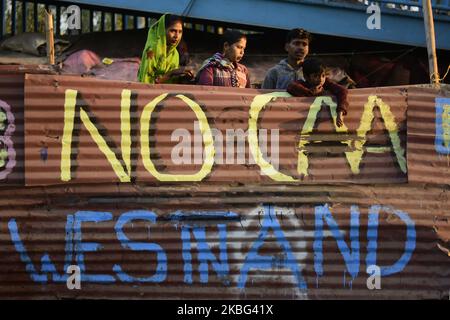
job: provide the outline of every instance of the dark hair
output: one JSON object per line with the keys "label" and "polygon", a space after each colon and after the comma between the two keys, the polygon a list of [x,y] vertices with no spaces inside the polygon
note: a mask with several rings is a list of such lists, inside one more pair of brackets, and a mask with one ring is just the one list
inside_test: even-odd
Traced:
{"label": "dark hair", "polygon": [[302,67],[303,69],[303,74],[304,76],[308,76],[312,74],[317,74],[317,73],[321,74],[321,73],[325,72],[325,67],[318,59],[310,58],[305,60]]}
{"label": "dark hair", "polygon": [[239,41],[243,38],[247,39],[246,38],[246,35],[240,32],[241,31],[231,30],[226,30],[223,35],[222,38],[222,43],[221,41],[222,47],[225,43],[229,43],[227,44],[231,45]]}
{"label": "dark hair", "polygon": [[303,29],[299,28],[296,28],[289,31],[286,36],[286,43],[290,43],[293,39],[304,39],[308,40],[308,43],[311,42],[312,38],[310,33],[307,31]]}
{"label": "dark hair", "polygon": [[165,27],[166,29],[170,27],[172,25],[177,22],[181,22],[179,23],[183,24],[183,21],[181,17],[177,15],[167,14],[166,13],[165,20]]}

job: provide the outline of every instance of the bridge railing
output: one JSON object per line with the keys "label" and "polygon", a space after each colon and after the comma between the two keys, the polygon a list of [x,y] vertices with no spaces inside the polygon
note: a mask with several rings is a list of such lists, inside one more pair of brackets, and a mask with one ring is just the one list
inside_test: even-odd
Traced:
{"label": "bridge railing", "polygon": [[[45,28],[43,17],[44,10],[51,11],[54,16],[54,29],[57,36],[68,34],[67,25],[67,18],[64,14],[71,2],[66,2],[50,0],[0,0],[0,40],[5,36],[9,36],[25,32],[44,32]],[[81,11],[81,26],[80,33],[126,30],[147,28],[160,15],[147,12],[134,11],[115,8],[100,7],[95,5],[77,4]],[[422,0],[380,0],[376,1],[366,0],[307,0],[308,2],[317,3],[350,4],[365,7],[374,2],[385,8],[406,12],[419,14],[422,10]],[[432,0],[432,7],[436,17],[446,16],[450,18],[450,0]],[[206,25],[192,21],[186,21],[185,27],[202,31],[217,32],[222,29],[222,24],[212,25]],[[284,0],[292,2],[302,2],[305,0]]]}
{"label": "bridge railing", "polygon": [[[66,2],[50,0],[0,0],[0,40],[5,37],[11,36],[25,32],[37,32],[42,33],[45,31],[44,12],[48,11],[52,12],[54,19],[54,31],[56,36],[61,36],[69,34],[66,11],[71,2]],[[160,14],[148,12],[127,10],[123,9],[75,3],[80,8],[81,20],[81,25],[78,34],[85,33],[111,31],[131,30],[147,28],[159,18]],[[205,24],[194,19],[185,19],[185,28],[216,33],[220,33],[223,29],[222,24]]]}
{"label": "bridge railing", "polygon": [[[401,10],[401,11],[418,12],[416,13],[422,12],[422,0],[416,0],[418,1],[410,0],[379,0],[375,1],[369,0],[324,0],[325,2],[332,3],[339,3],[360,4],[366,6],[370,5],[372,3],[376,3],[385,8]],[[438,15],[445,15],[450,16],[450,0],[433,0],[431,1],[433,12]]]}
{"label": "bridge railing", "polygon": [[[45,1],[47,0],[35,1],[0,0],[0,37],[18,34],[25,32],[44,32],[45,28],[44,15],[44,11],[49,11],[53,13],[54,19],[54,29],[57,36],[68,34],[66,10],[70,3],[62,3],[58,1]],[[108,31],[125,30],[145,28],[154,21],[155,16],[150,15],[144,15],[140,12],[127,11],[118,9],[99,7],[88,5],[76,4],[80,9],[81,28],[77,32],[82,33],[101,31]]]}

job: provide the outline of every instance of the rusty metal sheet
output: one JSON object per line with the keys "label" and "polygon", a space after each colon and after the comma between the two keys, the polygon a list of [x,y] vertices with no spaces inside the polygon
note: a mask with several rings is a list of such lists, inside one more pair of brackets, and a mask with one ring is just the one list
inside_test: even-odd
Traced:
{"label": "rusty metal sheet", "polygon": [[349,96],[350,106],[345,128],[338,129],[334,125],[331,115],[336,106],[331,97],[303,98],[290,97],[286,92],[276,93],[251,89],[237,90],[230,88],[170,85],[151,85],[75,77],[44,75],[27,75],[25,82],[25,131],[26,185],[40,185],[105,182],[185,183],[200,182],[209,184],[338,183],[401,183],[407,181],[406,152],[406,88],[376,88],[352,90]]}
{"label": "rusty metal sheet", "polygon": [[[205,113],[207,124],[225,137],[227,129],[248,130],[252,108],[261,102],[254,97],[271,92],[223,88],[178,86],[149,86],[141,84],[52,75],[25,75],[25,127],[15,131],[24,135],[24,165],[26,186],[0,188],[0,297],[7,299],[77,298],[140,299],[448,299],[450,286],[450,200],[446,177],[430,185],[414,184],[401,156],[408,158],[408,165],[414,167],[421,154],[410,155],[410,133],[418,135],[414,128],[418,114],[409,112],[410,105],[435,92],[414,94],[412,87],[375,88],[352,90],[349,97],[351,107],[346,122],[348,133],[335,133],[326,100],[310,133],[304,123],[314,109],[314,99],[281,96],[275,101],[268,102],[255,123],[260,130],[279,130],[279,172],[298,178],[298,182],[281,182],[261,173],[260,165],[249,163],[215,163],[207,175],[197,181],[163,181],[147,171],[142,150],[147,136],[156,172],[176,174],[196,172],[202,164],[177,165],[172,162],[172,134],[177,128],[194,135],[196,116],[192,110]],[[69,89],[78,90],[73,109],[73,123],[69,179],[61,180],[63,140],[71,105],[75,101],[65,99]],[[130,175],[131,183],[122,183],[98,145],[103,143],[117,159],[116,165]],[[363,151],[357,173],[353,172],[344,152]],[[308,176],[298,174],[299,151],[308,157]],[[80,289],[73,288],[68,267],[80,268]],[[23,97],[23,75],[14,69],[9,75],[17,77],[16,96]],[[148,114],[153,100],[165,93],[173,94],[155,107],[151,123]],[[130,113],[130,146],[121,139],[128,130],[126,125],[128,101]],[[11,81],[0,81],[0,92],[10,93]],[[197,103],[189,108],[177,93]],[[150,123],[149,132],[140,133],[146,122]],[[249,140],[247,136],[244,142],[248,153]],[[350,141],[349,145],[342,147],[342,141]],[[302,139],[310,142],[299,146]]]}
{"label": "rusty metal sheet", "polygon": [[24,185],[24,171],[25,167],[24,162],[24,81],[25,73],[50,74],[55,74],[56,72],[54,67],[42,65],[0,65],[0,187],[7,186],[20,185]]}
{"label": "rusty metal sheet", "polygon": [[0,70],[0,187],[15,185],[24,185],[24,139],[23,135],[24,129],[24,76],[17,74],[2,74]]}
{"label": "rusty metal sheet", "polygon": [[441,89],[423,88],[408,88],[408,165],[409,171],[408,175],[409,181],[413,182],[441,184],[450,184],[450,87],[447,85],[442,85]]}
{"label": "rusty metal sheet", "polygon": [[0,65],[0,74],[13,74],[17,75],[34,74],[57,74],[58,70],[58,66],[44,65]]}
{"label": "rusty metal sheet", "polygon": [[[75,186],[32,187],[0,191],[0,297],[5,299],[30,298],[190,299],[448,299],[450,284],[450,221],[449,190],[435,187],[417,187],[408,185],[364,186],[353,185],[337,186],[322,185],[300,186],[252,186],[232,187],[222,194],[206,185],[188,193],[178,188],[123,185],[115,190],[110,184]],[[67,269],[70,265],[81,268],[80,289],[69,289]],[[381,267],[379,289],[368,284],[374,285],[369,266]]]}

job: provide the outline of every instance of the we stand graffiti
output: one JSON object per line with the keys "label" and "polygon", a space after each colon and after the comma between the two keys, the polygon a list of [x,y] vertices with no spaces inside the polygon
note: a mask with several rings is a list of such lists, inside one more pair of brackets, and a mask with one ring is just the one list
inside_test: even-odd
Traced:
{"label": "we stand graffiti", "polygon": [[[45,253],[41,259],[41,266],[32,261],[23,240],[24,233],[20,231],[18,219],[10,219],[8,225],[11,240],[32,280],[39,283],[66,282],[69,276],[65,271],[73,264],[79,266],[81,272],[80,283],[135,283],[140,284],[151,283],[155,284],[162,283],[173,277],[168,271],[170,267],[169,250],[166,244],[155,242],[150,230],[169,222],[166,228],[174,228],[178,231],[182,249],[179,253],[182,257],[183,283],[191,286],[196,280],[205,285],[212,276],[220,281],[224,287],[235,287],[244,290],[254,270],[279,270],[276,272],[290,271],[282,278],[290,278],[300,292],[309,288],[303,273],[307,256],[296,248],[309,239],[308,231],[302,230],[295,218],[289,214],[290,209],[265,205],[252,211],[260,220],[260,227],[258,232],[251,231],[255,239],[246,252],[242,252],[242,248],[236,248],[231,239],[247,233],[246,228],[251,228],[253,213],[245,215],[250,221],[242,221],[242,216],[232,212],[194,212],[176,211],[165,217],[160,217],[154,212],[146,210],[133,210],[119,215],[111,232],[115,232],[115,240],[123,248],[121,260],[125,261],[128,254],[141,251],[151,253],[152,260],[146,260],[150,267],[146,276],[137,277],[132,275],[117,260],[108,272],[94,274],[90,272],[84,258],[86,254],[92,255],[102,250],[100,243],[83,241],[83,224],[94,223],[99,226],[114,220],[112,213],[95,211],[80,211],[68,215],[65,229],[66,239],[64,266],[59,272],[49,254]],[[329,205],[325,204],[314,207],[314,229],[311,233],[313,240],[314,271],[316,275],[316,282],[312,286],[319,287],[322,278],[327,276],[324,270],[324,254],[323,243],[325,238],[333,238],[337,245],[345,266],[344,279],[347,272],[351,284],[360,275],[361,263],[360,207],[356,205],[350,207],[349,218],[349,235],[338,224]],[[391,265],[380,266],[380,276],[385,277],[401,272],[407,265],[411,258],[416,244],[416,234],[415,225],[407,213],[388,206],[373,205],[368,208],[367,242],[365,266],[379,265],[378,243],[380,212],[386,212],[398,218],[405,235],[403,253],[394,260]],[[124,229],[131,230],[138,221],[145,222],[149,230],[147,242],[131,240],[125,233]],[[242,263],[231,270],[228,261],[242,256]],[[286,220],[283,224],[283,213],[285,219],[290,220],[298,229],[286,230]],[[214,234],[218,234],[218,243],[215,250],[209,239]],[[241,226],[240,231],[233,228],[236,224]],[[290,240],[296,235],[301,237],[295,241]],[[264,253],[268,248],[272,248],[269,253]],[[264,278],[271,280],[270,275]]]}

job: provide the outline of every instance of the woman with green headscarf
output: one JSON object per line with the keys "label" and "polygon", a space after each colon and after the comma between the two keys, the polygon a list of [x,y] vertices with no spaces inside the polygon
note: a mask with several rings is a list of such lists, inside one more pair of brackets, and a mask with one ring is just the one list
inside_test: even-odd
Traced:
{"label": "woman with green headscarf", "polygon": [[192,72],[183,67],[179,68],[179,55],[177,47],[181,40],[183,30],[183,26],[181,18],[173,15],[165,14],[154,24],[149,29],[147,40],[142,56],[140,67],[138,73],[138,81],[151,84],[160,83],[174,83],[177,77],[193,77]]}

